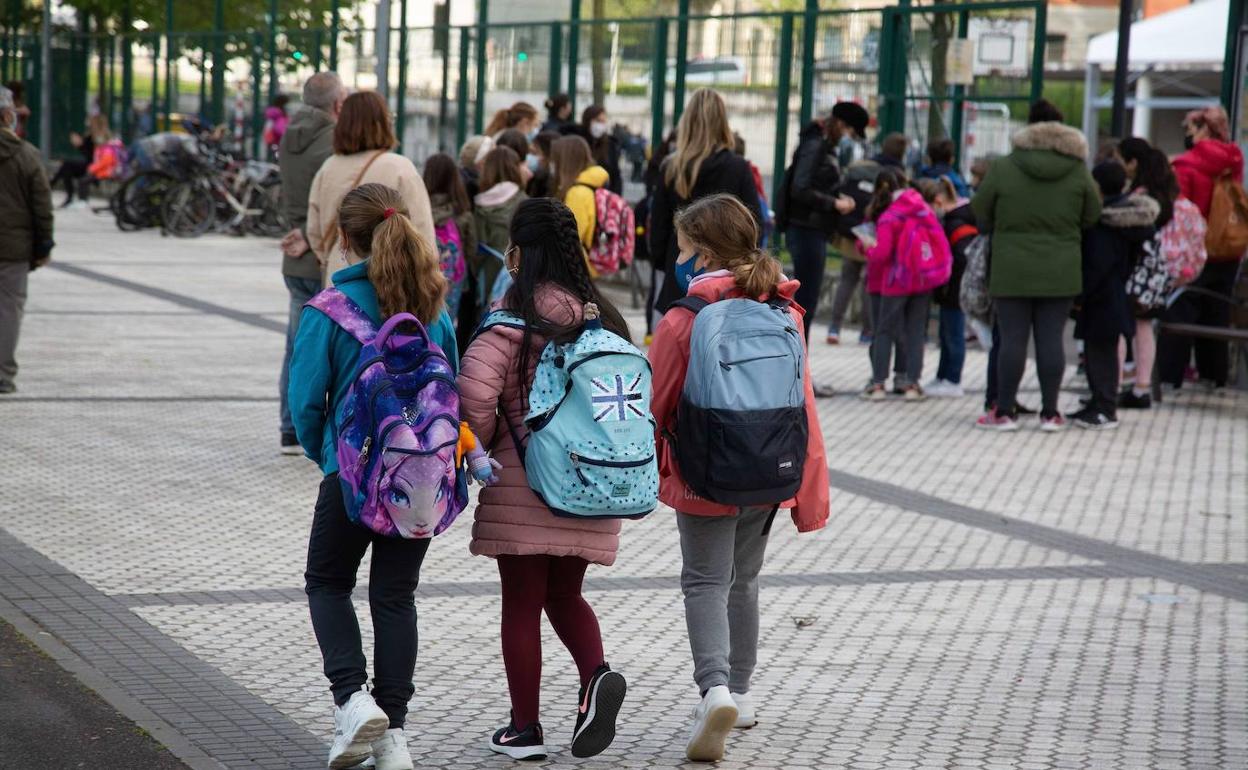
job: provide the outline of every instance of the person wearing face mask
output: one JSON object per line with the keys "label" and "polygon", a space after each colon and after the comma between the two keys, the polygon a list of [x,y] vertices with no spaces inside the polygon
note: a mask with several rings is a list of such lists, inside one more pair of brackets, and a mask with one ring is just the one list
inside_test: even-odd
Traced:
{"label": "person wearing face mask", "polygon": [[5,245],[0,251],[0,395],[16,392],[15,380],[18,368],[15,355],[27,291],[29,273],[48,263],[53,245],[53,219],[50,186],[39,152],[35,147],[17,136],[17,110],[10,90],[0,86],[0,242]]}
{"label": "person wearing face mask", "polygon": [[531,154],[530,150],[531,146],[530,141],[517,129],[509,129],[499,134],[496,140],[496,146],[510,148],[515,152],[519,161],[517,168],[521,179],[522,188],[526,188],[534,173],[527,160]]}
{"label": "person wearing face mask", "polygon": [[484,134],[497,140],[500,134],[508,129],[515,129],[521,132],[527,141],[532,141],[538,133],[540,126],[540,121],[537,109],[526,102],[518,102],[507,108],[498,110],[494,115]]}
{"label": "person wearing face mask", "polygon": [[582,115],[581,127],[590,146],[594,161],[608,172],[609,178],[607,189],[617,194],[622,194],[622,178],[620,170],[620,162],[621,150],[618,141],[611,135],[607,113],[604,107],[597,105],[591,105],[585,109]]}
{"label": "person wearing face mask", "polygon": [[[1182,195],[1198,207],[1202,216],[1208,221],[1217,180],[1227,174],[1236,184],[1243,185],[1243,154],[1237,145],[1230,141],[1229,119],[1224,109],[1216,106],[1189,112],[1184,120],[1186,152],[1174,159],[1172,166]],[[1160,382],[1180,388],[1193,350],[1199,377],[1218,386],[1224,386],[1228,380],[1229,354],[1227,342],[1163,335],[1159,338],[1157,357]],[[1229,326],[1231,305],[1210,297],[1184,294],[1167,311],[1163,320],[1179,323],[1193,323],[1222,327]],[[1231,295],[1242,254],[1209,254],[1204,269],[1191,285],[1227,296]]]}
{"label": "person wearing face mask", "polygon": [[553,193],[553,173],[550,163],[551,152],[553,143],[561,137],[556,131],[542,130],[530,145],[530,151],[525,160],[526,165],[532,172],[532,176],[527,184],[526,191],[530,197],[550,197]]}

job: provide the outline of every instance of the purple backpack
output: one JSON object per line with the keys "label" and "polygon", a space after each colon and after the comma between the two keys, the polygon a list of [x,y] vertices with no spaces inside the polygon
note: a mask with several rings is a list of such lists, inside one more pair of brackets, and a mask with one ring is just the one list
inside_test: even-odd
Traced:
{"label": "purple backpack", "polygon": [[349,518],[381,535],[406,538],[429,538],[446,530],[467,504],[466,479],[458,472],[457,451],[460,433],[459,396],[452,366],[417,318],[407,312],[394,315],[378,331],[367,314],[345,294],[333,288],[321,292],[308,302],[352,335],[362,346],[351,385],[337,415],[338,437],[336,450],[341,486]]}

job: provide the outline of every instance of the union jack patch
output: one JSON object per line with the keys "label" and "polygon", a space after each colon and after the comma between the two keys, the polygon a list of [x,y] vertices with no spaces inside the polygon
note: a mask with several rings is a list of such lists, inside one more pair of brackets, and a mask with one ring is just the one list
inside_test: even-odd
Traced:
{"label": "union jack patch", "polygon": [[639,373],[628,382],[622,375],[592,378],[593,393],[592,400],[595,412],[594,416],[595,422],[647,419],[639,405],[643,398],[641,387],[643,376]]}

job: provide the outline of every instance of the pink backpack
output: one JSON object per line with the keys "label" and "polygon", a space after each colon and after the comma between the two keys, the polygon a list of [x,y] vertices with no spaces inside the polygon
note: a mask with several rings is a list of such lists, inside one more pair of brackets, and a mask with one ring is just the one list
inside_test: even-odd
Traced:
{"label": "pink backpack", "polygon": [[1202,271],[1208,257],[1205,245],[1207,226],[1197,206],[1186,198],[1180,197],[1175,201],[1173,217],[1159,233],[1160,249],[1174,287],[1186,285],[1195,279]]}
{"label": "pink backpack", "polygon": [[932,211],[925,207],[923,211],[914,216],[905,216],[895,248],[896,257],[885,280],[892,290],[898,294],[911,295],[932,291],[948,282],[952,272],[952,253],[943,229]]}
{"label": "pink backpack", "polygon": [[617,273],[621,268],[631,265],[634,255],[636,230],[633,210],[621,196],[605,188],[594,189],[596,222],[592,246],[589,250],[589,261],[600,277]]}

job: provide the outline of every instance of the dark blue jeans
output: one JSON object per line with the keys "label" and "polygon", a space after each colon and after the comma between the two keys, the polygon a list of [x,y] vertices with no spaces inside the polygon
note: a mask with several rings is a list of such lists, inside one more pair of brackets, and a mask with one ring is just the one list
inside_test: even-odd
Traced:
{"label": "dark blue jeans", "polygon": [[966,354],[965,333],[965,316],[961,310],[941,306],[939,317],[939,329],[940,359],[936,378],[955,384],[960,384]]}
{"label": "dark blue jeans", "polygon": [[807,340],[814,321],[826,266],[827,235],[822,231],[798,226],[791,226],[787,232],[786,241],[794,267],[794,277],[801,283],[793,299],[804,309],[804,329]]}

